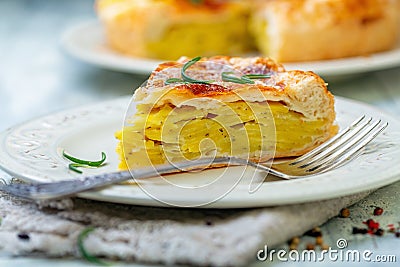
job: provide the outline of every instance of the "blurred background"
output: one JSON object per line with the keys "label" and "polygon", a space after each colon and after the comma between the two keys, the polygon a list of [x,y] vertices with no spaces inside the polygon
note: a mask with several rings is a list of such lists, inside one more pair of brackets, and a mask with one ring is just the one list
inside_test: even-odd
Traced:
{"label": "blurred background", "polygon": [[84,21],[96,19],[93,0],[0,0],[0,7],[1,12],[0,23],[0,130],[35,117],[67,108],[126,95],[131,95],[134,89],[147,77],[110,71],[80,62],[66,54],[61,47],[60,40],[62,33],[70,27]]}
{"label": "blurred background", "polygon": [[[69,28],[84,22],[96,20],[93,0],[1,0],[0,5],[1,14],[0,22],[0,131],[13,125],[41,115],[72,107],[132,94],[135,88],[146,79],[146,75],[138,75],[107,70],[96,66],[87,64],[76,59],[67,54],[60,45],[60,39],[63,33]],[[365,74],[347,79],[338,79],[328,80],[330,91],[339,96],[344,96],[366,102],[388,111],[400,114],[400,68],[395,68]]]}

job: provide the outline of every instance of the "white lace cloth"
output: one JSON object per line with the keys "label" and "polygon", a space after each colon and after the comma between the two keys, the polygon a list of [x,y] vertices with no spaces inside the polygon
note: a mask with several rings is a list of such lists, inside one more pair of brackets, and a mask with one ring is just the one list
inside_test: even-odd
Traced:
{"label": "white lace cloth", "polygon": [[180,209],[142,207],[99,202],[81,199],[66,199],[59,201],[36,203],[22,201],[0,192],[0,215],[2,219],[0,230],[0,248],[8,253],[15,255],[41,255],[47,257],[80,256],[77,247],[77,237],[85,227],[92,226],[96,228],[84,241],[85,249],[93,255],[119,260],[169,264],[183,263],[196,265],[227,266],[235,266],[244,265],[256,259],[256,252],[266,245],[270,247],[279,245],[294,236],[299,235],[312,228],[320,225],[332,217],[337,215],[342,208],[353,204],[370,194],[367,192],[336,199],[303,204],[244,210],[216,210]]}

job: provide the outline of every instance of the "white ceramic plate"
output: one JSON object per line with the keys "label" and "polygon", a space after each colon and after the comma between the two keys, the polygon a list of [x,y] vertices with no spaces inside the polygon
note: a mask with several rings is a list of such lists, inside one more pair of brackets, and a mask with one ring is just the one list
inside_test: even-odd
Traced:
{"label": "white ceramic plate", "polygon": [[[90,21],[73,27],[65,32],[62,38],[62,44],[69,53],[77,58],[89,63],[109,69],[131,73],[148,74],[157,66],[160,61],[151,59],[130,57],[117,53],[106,46],[103,29],[100,23],[96,21]],[[399,66],[400,66],[400,41],[396,48],[390,51],[373,54],[366,56],[320,61],[293,63],[286,63],[284,64],[287,69],[296,69],[311,70],[328,79],[336,78]]]}
{"label": "white ceramic plate", "polygon": [[[180,186],[160,183],[160,178],[153,178],[144,181],[146,188],[135,185],[115,185],[102,190],[83,193],[78,196],[93,199],[121,203],[155,206],[168,204],[188,207],[203,206],[206,202],[208,208],[231,208],[265,206],[304,202],[338,197],[384,186],[400,179],[400,122],[394,118],[364,104],[338,97],[336,106],[338,124],[342,127],[347,125],[362,114],[379,118],[389,122],[389,126],[366,150],[359,158],[336,170],[317,176],[295,180],[266,180],[256,192],[249,194],[249,179],[254,175],[259,178],[265,178],[264,172],[254,172],[253,168],[234,167],[215,169],[200,172],[169,175],[168,179]],[[11,128],[0,134],[0,167],[12,175],[26,181],[45,182],[76,178],[81,176],[67,169],[68,161],[62,157],[62,148],[72,154],[84,158],[95,159],[100,158],[100,152],[105,151],[108,156],[107,165],[97,169],[85,169],[84,174],[89,174],[116,171],[118,162],[115,151],[116,141],[113,133],[121,127],[129,99],[124,98],[69,110],[32,120]],[[221,193],[221,184],[234,180],[239,177],[244,177],[239,184]],[[219,183],[213,183],[215,177],[220,177]]]}

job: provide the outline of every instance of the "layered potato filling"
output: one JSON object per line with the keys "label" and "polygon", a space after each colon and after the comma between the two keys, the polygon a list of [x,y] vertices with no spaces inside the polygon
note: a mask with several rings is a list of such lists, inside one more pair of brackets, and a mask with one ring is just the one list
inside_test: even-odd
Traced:
{"label": "layered potato filling", "polygon": [[136,105],[137,112],[132,121],[115,135],[120,140],[117,149],[120,159],[119,169],[125,169],[146,166],[152,164],[161,164],[171,161],[176,162],[185,159],[193,159],[203,156],[226,156],[230,155],[248,158],[258,161],[262,161],[279,156],[302,154],[306,146],[311,149],[326,139],[326,120],[308,120],[301,114],[291,110],[283,103],[270,101],[254,102],[237,101],[235,102],[223,103],[212,109],[199,109],[193,106],[187,105],[176,107],[169,103],[156,107],[151,107],[145,104]]}

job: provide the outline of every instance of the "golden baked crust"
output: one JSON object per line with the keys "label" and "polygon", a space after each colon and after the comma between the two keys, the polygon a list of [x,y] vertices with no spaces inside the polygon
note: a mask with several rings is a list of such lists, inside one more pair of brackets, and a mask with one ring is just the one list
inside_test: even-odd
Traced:
{"label": "golden baked crust", "polygon": [[[235,71],[242,74],[256,73],[257,74],[270,74],[271,78],[264,80],[258,80],[255,85],[249,86],[233,83],[219,83],[219,86],[202,84],[191,84],[187,85],[177,84],[173,84],[169,86],[165,86],[165,78],[178,78],[183,64],[189,60],[187,57],[183,57],[177,61],[160,64],[158,68],[151,74],[147,86],[139,88],[135,94],[136,101],[147,103],[158,103],[162,105],[166,101],[170,101],[174,106],[179,106],[181,102],[191,99],[202,99],[198,96],[205,96],[214,98],[226,102],[233,102],[241,100],[250,101],[257,101],[258,94],[254,95],[255,91],[260,91],[267,101],[281,101],[287,105],[292,109],[302,113],[306,116],[312,118],[329,118],[332,122],[334,118],[333,106],[334,102],[333,97],[322,78],[312,72],[298,70],[286,71],[282,65],[276,63],[271,58],[255,57],[243,58],[239,57],[218,56],[203,59],[206,65],[197,64],[190,68],[190,72],[199,79],[206,80],[214,77],[215,73],[221,73],[224,67]],[[214,71],[208,67],[211,62],[214,63]],[[163,101],[157,101],[159,94],[163,95]]]}
{"label": "golden baked crust", "polygon": [[395,46],[400,32],[400,1],[396,0],[271,0],[269,1],[258,1],[251,24],[255,38],[262,53],[266,54],[279,61],[297,61],[327,59],[364,55],[389,49]]}
{"label": "golden baked crust", "polygon": [[[249,58],[219,56],[217,57],[205,58],[186,69],[185,74],[196,80],[208,81],[205,83],[187,83],[179,81],[170,82],[171,79],[180,79],[182,75],[182,67],[190,60],[184,57],[177,61],[162,64],[151,74],[147,84],[137,89],[133,98],[135,109],[123,130],[116,135],[120,141],[117,150],[121,158],[121,168],[142,166],[151,163],[164,163],[168,156],[173,161],[185,158],[195,158],[201,155],[211,155],[215,152],[218,156],[231,155],[249,158],[256,161],[264,161],[274,157],[284,157],[301,155],[328,139],[338,131],[335,123],[334,98],[328,90],[324,81],[317,75],[312,72],[300,71],[285,71],[284,67],[268,58],[255,57]],[[254,80],[254,83],[238,83],[221,79],[224,73],[238,77],[251,74],[268,75]],[[205,145],[201,148],[203,138],[212,140],[215,146]]]}

